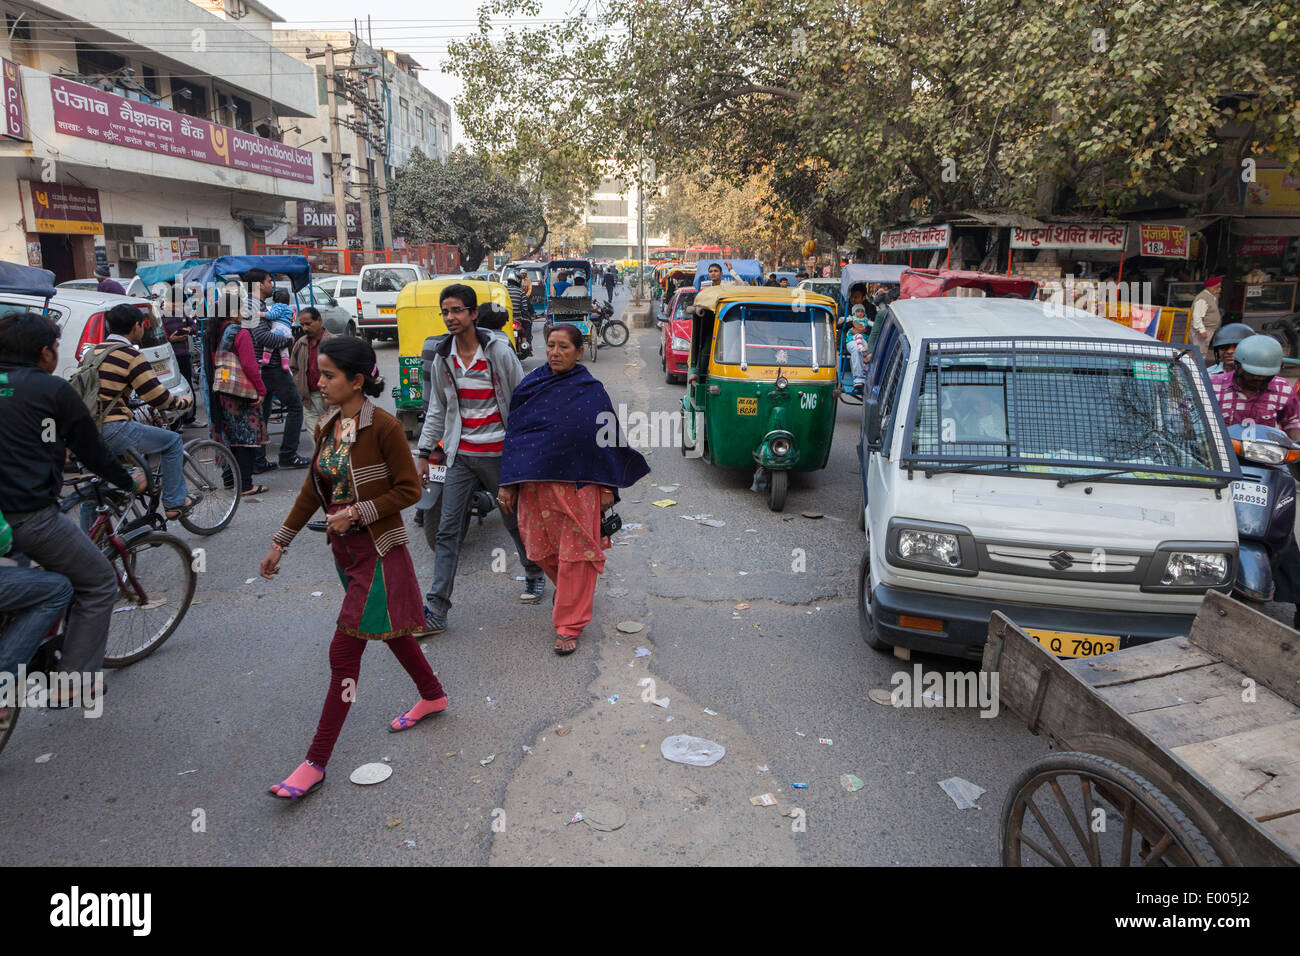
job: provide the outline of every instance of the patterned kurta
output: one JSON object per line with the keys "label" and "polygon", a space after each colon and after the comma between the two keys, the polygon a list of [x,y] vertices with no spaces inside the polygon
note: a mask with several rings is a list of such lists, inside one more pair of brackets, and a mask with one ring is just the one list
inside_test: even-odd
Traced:
{"label": "patterned kurta", "polygon": [[610,539],[600,536],[602,510],[600,506],[600,486],[588,484],[580,488],[570,482],[526,482],[519,486],[517,507],[520,532],[531,560],[539,561],[556,554],[561,562],[591,562],[598,572],[603,572],[605,557],[604,551],[610,547]]}

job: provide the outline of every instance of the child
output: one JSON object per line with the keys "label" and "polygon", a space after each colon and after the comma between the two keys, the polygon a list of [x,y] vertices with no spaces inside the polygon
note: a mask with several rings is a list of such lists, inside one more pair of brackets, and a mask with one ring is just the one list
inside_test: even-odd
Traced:
{"label": "child", "polygon": [[486,302],[479,306],[476,317],[476,326],[493,333],[506,341],[510,342],[509,336],[504,330],[504,326],[508,318],[508,314],[504,307],[494,302]]}
{"label": "child", "polygon": [[276,289],[273,295],[273,304],[266,312],[275,333],[292,337],[294,313],[290,305],[290,294],[288,290],[282,289]]}
{"label": "child", "polygon": [[855,390],[861,390],[865,384],[865,373],[864,366],[869,357],[867,353],[866,322],[866,315],[864,306],[858,305],[853,308],[851,323],[851,330],[848,336],[847,348],[849,352],[853,377],[853,386]]}

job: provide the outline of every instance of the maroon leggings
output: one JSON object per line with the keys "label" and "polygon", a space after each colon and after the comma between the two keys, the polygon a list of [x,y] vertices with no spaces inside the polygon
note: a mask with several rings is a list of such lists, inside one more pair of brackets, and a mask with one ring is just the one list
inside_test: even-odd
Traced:
{"label": "maroon leggings", "polygon": [[[367,645],[372,642],[336,631],[329,652],[331,675],[329,688],[315,735],[306,759],[323,768],[327,764],[356,693],[362,655]],[[409,635],[384,641],[413,680],[422,698],[426,700],[436,700],[444,696],[444,691],[414,636]],[[345,690],[344,681],[351,679],[352,684]]]}

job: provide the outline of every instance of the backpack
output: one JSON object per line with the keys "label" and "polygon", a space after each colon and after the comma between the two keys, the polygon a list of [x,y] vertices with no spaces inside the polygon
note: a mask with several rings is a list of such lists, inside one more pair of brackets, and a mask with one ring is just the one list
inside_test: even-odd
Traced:
{"label": "backpack", "polygon": [[121,343],[112,343],[107,348],[90,350],[83,357],[76,372],[70,377],[69,381],[87,409],[97,429],[101,429],[104,417],[115,402],[110,402],[102,406],[99,398],[100,392],[100,367],[105,359],[115,350],[128,347]]}

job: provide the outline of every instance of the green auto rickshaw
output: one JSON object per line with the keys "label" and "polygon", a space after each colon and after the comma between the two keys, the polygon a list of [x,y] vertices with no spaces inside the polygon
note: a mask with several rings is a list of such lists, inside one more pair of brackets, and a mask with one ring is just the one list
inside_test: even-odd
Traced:
{"label": "green auto rickshaw", "polygon": [[747,469],[756,465],[768,480],[768,506],[776,512],[784,509],[789,471],[814,471],[826,467],[833,438],[836,413],[835,299],[800,289],[725,284],[701,289],[688,311],[691,316],[691,340],[686,394],[683,399],[682,452],[724,468]]}

